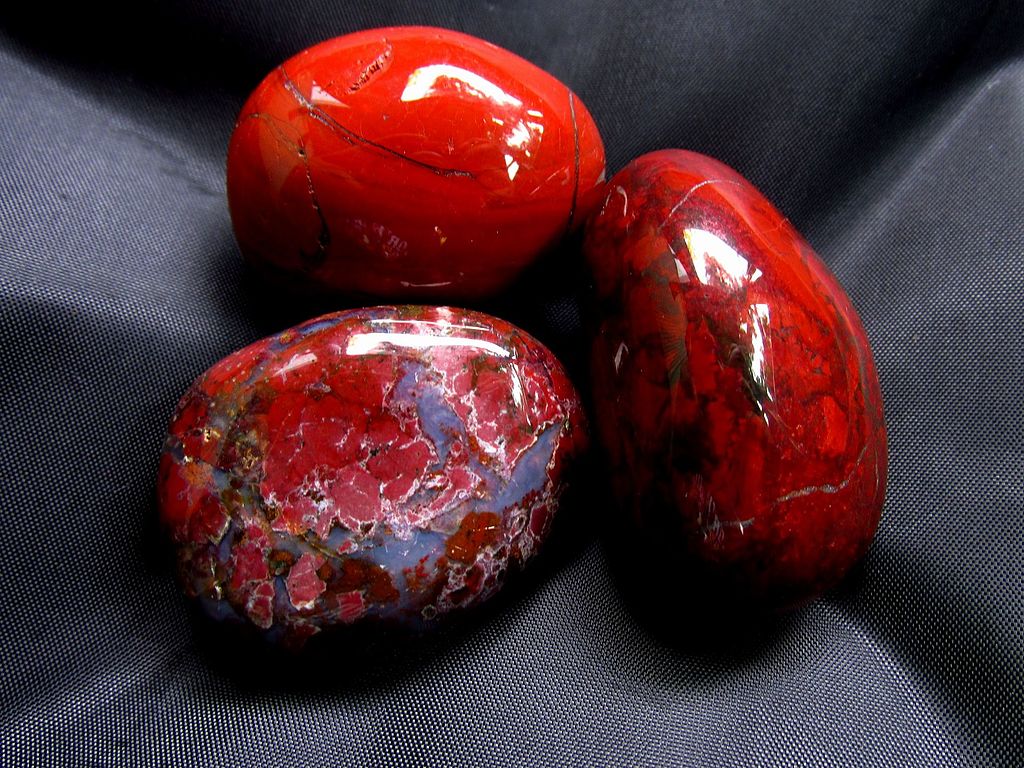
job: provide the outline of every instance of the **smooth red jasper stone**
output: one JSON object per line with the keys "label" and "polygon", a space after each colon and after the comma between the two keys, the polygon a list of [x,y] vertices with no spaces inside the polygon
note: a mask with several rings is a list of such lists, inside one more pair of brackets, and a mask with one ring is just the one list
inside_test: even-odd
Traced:
{"label": "smooth red jasper stone", "polygon": [[272,640],[296,644],[322,629],[355,623],[424,624],[486,600],[502,586],[507,572],[525,566],[546,539],[570,470],[587,443],[581,404],[561,365],[543,345],[509,323],[481,313],[436,307],[379,307],[327,315],[251,345],[217,363],[194,383],[179,404],[162,456],[159,477],[160,514],[174,544],[182,585],[213,617],[252,624]]}
{"label": "smooth red jasper stone", "polygon": [[227,168],[228,195],[235,232],[243,253],[262,270],[317,289],[395,297],[482,297],[505,287],[533,260],[586,218],[600,197],[605,169],[603,145],[593,119],[578,97],[557,79],[514,54],[471,36],[441,29],[400,27],[357,32],[316,45],[280,65],[257,87],[244,106],[229,145]]}
{"label": "smooth red jasper stone", "polygon": [[[834,585],[868,548],[878,524],[885,490],[887,456],[880,387],[864,330],[842,287],[793,227],[749,182],[725,165],[696,153],[670,150],[648,154],[633,161],[610,181],[602,209],[589,223],[584,244],[603,314],[593,345],[592,370],[600,437],[609,455],[620,507],[646,540],[664,548],[661,562],[685,582],[663,585],[650,578],[644,587],[727,608],[742,603],[769,609],[792,607]],[[642,572],[658,559],[638,550],[634,569]]]}

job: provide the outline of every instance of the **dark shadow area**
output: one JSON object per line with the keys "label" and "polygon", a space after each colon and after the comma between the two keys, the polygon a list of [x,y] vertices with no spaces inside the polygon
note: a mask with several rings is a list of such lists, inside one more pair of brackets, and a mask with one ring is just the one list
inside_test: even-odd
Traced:
{"label": "dark shadow area", "polygon": [[233,257],[241,264],[240,278],[235,288],[240,298],[245,320],[253,326],[261,337],[272,335],[321,315],[356,308],[379,305],[386,302],[370,297],[325,294],[307,290],[307,286],[296,283],[290,274],[272,274],[256,269],[242,257],[236,245],[232,242]]}
{"label": "dark shadow area", "polygon": [[582,230],[568,236],[557,248],[540,256],[506,291],[481,303],[481,309],[511,322],[534,336],[549,348],[563,364],[582,395],[587,379],[589,341],[580,309],[589,291],[590,279],[581,255]]}
{"label": "dark shadow area", "polygon": [[676,653],[712,667],[755,660],[781,644],[789,637],[793,624],[792,613],[773,610],[755,602],[736,590],[723,588],[708,574],[687,568],[681,556],[653,541],[638,540],[632,535],[623,536],[622,525],[610,525],[605,529],[611,533],[602,538],[602,552],[607,562],[620,599],[633,619],[660,645]]}

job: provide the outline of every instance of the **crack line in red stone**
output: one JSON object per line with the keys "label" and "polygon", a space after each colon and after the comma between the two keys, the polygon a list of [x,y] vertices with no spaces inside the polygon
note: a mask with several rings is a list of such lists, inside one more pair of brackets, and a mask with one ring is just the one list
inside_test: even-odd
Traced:
{"label": "crack line in red stone", "polygon": [[789,492],[777,498],[773,504],[777,505],[798,498],[810,495],[814,493],[834,494],[839,492],[846,488],[852,481],[857,471],[865,456],[870,443],[865,444],[853,466],[850,472],[839,484],[835,485],[827,483],[813,486],[809,486]]}
{"label": "crack line in red stone", "polygon": [[266,123],[280,141],[291,149],[298,152],[300,145],[286,136],[279,125],[283,121],[264,112],[252,112],[239,117],[238,122],[240,123],[245,120],[261,120]]}
{"label": "crack line in red stone", "polygon": [[321,226],[318,238],[316,255],[321,262],[326,254],[331,237],[328,223],[320,205],[313,181],[309,161],[304,146],[300,143],[297,149],[297,153],[303,163],[311,204],[318,217]]}
{"label": "crack line in red stone", "polygon": [[714,184],[731,184],[742,187],[743,185],[736,181],[727,179],[707,179],[696,184],[688,190],[685,194],[672,208],[667,214],[665,219],[659,227],[659,230],[663,229],[668,226],[670,220],[679,208],[683,206],[696,191],[702,187]]}
{"label": "crack line in red stone", "polygon": [[319,108],[304,95],[282,67],[277,68],[283,79],[285,88],[302,107],[307,111],[310,116],[323,124],[350,143],[358,142],[372,147],[443,177],[462,177],[474,179],[475,175],[468,170],[436,166],[410,157],[398,151],[373,141],[351,130],[336,120]]}
{"label": "crack line in red stone", "polygon": [[569,88],[569,104],[573,130],[574,148],[574,182],[569,216],[567,226],[567,232],[571,230],[574,220],[576,207],[577,207],[580,172],[580,158],[579,135],[578,126],[574,102],[574,93]]}

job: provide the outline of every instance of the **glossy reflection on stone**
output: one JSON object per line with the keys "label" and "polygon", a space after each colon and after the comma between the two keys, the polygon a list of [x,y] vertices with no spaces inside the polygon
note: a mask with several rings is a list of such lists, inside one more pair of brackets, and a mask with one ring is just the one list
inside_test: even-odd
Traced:
{"label": "glossy reflection on stone", "polygon": [[379,307],[324,316],[254,344],[222,360],[199,378],[180,402],[163,453],[159,477],[161,517],[173,540],[183,586],[214,617],[250,623],[274,640],[296,643],[326,627],[367,622],[420,626],[487,599],[502,586],[507,573],[530,562],[546,538],[570,469],[587,442],[580,402],[560,364],[546,348],[513,325],[481,313],[434,307]]}
{"label": "glossy reflection on stone", "polygon": [[307,288],[396,298],[419,297],[479,298],[505,287],[532,261],[585,219],[599,198],[604,177],[604,149],[595,123],[580,100],[565,84],[516,55],[468,35],[441,29],[398,27],[358,32],[318,44],[278,66],[256,89],[243,107],[228,150],[227,187],[234,229],[244,255],[263,272]]}
{"label": "glossy reflection on stone", "polygon": [[[885,490],[887,453],[879,383],[862,325],[842,288],[793,227],[748,181],[718,161],[687,151],[660,151],[636,159],[610,181],[604,205],[588,227],[585,244],[602,315],[593,346],[592,367],[598,429],[613,469],[617,496],[632,536],[622,536],[635,551],[620,553],[639,588],[656,594],[664,609],[693,602],[728,612],[739,605],[768,610],[795,606],[834,585],[867,550],[878,524]],[[671,574],[667,583],[653,576],[666,570]]]}

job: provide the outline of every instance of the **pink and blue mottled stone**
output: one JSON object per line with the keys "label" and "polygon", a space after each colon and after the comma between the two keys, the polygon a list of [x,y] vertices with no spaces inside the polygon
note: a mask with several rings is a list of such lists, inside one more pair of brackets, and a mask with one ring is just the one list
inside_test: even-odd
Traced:
{"label": "pink and blue mottled stone", "polygon": [[546,538],[573,465],[586,446],[586,430],[580,400],[560,364],[542,344],[510,324],[482,313],[435,307],[377,307],[324,316],[247,347],[217,363],[194,383],[179,404],[162,456],[159,478],[160,516],[174,544],[180,580],[213,617],[250,623],[270,639],[295,644],[328,627],[379,622],[419,627],[487,599],[501,587],[507,574],[531,561]]}

